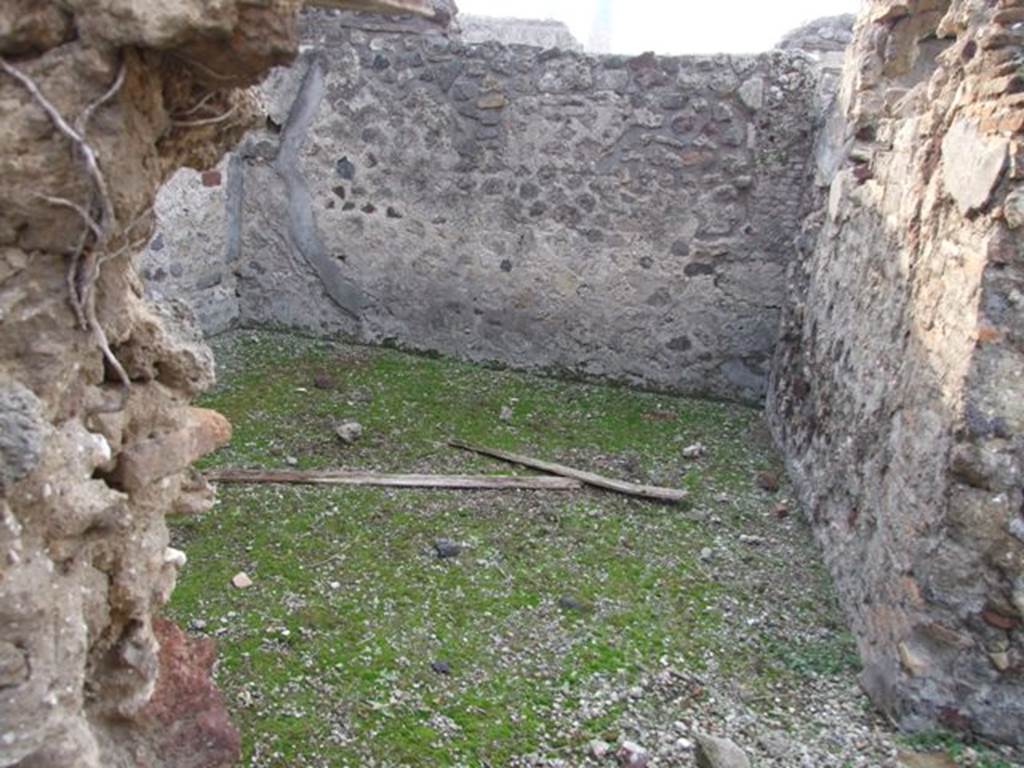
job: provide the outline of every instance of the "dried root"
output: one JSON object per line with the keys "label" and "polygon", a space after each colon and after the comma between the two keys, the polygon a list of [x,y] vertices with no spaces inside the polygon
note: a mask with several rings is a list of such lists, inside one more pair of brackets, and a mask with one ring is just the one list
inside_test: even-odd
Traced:
{"label": "dried root", "polygon": [[126,390],[130,387],[130,377],[111,349],[107,337],[100,324],[96,315],[95,300],[90,300],[85,305],[85,313],[88,324],[92,331],[105,360],[115,372]]}
{"label": "dried root", "polygon": [[211,91],[204,96],[197,104],[181,113],[172,116],[173,119],[182,119],[194,115],[204,108],[214,97],[218,95],[218,91]]}
{"label": "dried root", "polygon": [[86,237],[91,230],[97,241],[101,240],[104,236],[103,230],[100,224],[94,220],[91,213],[79,204],[65,198],[44,195],[40,195],[39,198],[53,205],[68,208],[78,213],[87,227]]}
{"label": "dried root", "polygon": [[[66,281],[71,306],[80,327],[91,332],[106,361],[115,372],[126,389],[130,386],[130,378],[114,354],[96,315],[95,287],[103,263],[124,253],[137,244],[126,245],[111,254],[107,247],[117,228],[117,221],[108,186],[95,151],[86,139],[88,125],[95,112],[119,92],[126,78],[126,64],[122,64],[114,81],[104,93],[86,107],[72,125],[45,96],[33,79],[0,57],[0,68],[27,90],[58,130],[69,139],[77,155],[81,158],[93,189],[89,205],[83,205],[64,198],[41,195],[41,199],[51,204],[74,210],[82,220],[85,228],[74,253],[70,258]],[[151,209],[140,214],[125,231],[126,235],[144,218],[151,213]]]}
{"label": "dried root", "polygon": [[75,127],[79,134],[84,137],[87,131],[88,125],[95,111],[112,99],[120,90],[124,83],[127,71],[127,67],[122,63],[114,82],[107,91],[88,105],[76,121]]}
{"label": "dried root", "polygon": [[[96,154],[81,132],[67,122],[61,114],[43,94],[32,79],[10,64],[0,55],[0,69],[18,81],[31,95],[52,121],[56,128],[70,140],[75,149],[81,156],[95,188],[98,201],[102,208],[102,228],[108,235],[116,226],[116,220],[106,181],[100,168]],[[93,111],[116,92],[112,88],[84,111],[83,117],[90,116]],[[114,85],[119,88],[124,79],[123,71],[116,79]],[[79,120],[84,130],[84,121]]]}
{"label": "dried root", "polygon": [[213,117],[188,120],[172,120],[173,127],[196,127],[214,124],[226,121],[232,117],[237,110],[237,105],[233,105],[223,113]]}
{"label": "dried root", "polygon": [[220,113],[210,114],[219,106],[211,103],[225,92],[221,90],[215,90],[206,94],[193,106],[181,112],[171,115],[170,124],[172,128],[192,128],[212,125],[225,122],[235,115],[238,110],[238,104],[228,105]]}

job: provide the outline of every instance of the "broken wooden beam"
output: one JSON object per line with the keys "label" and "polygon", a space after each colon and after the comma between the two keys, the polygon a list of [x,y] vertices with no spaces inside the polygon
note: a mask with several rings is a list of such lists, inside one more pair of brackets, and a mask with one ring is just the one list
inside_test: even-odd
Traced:
{"label": "broken wooden beam", "polygon": [[361,471],[329,470],[253,470],[226,468],[209,470],[204,473],[208,481],[226,483],[257,484],[265,483],[413,488],[477,490],[533,490],[568,491],[581,489],[584,483],[565,477],[462,475],[391,474]]}
{"label": "broken wooden beam", "polygon": [[631,496],[668,503],[679,503],[685,500],[688,494],[685,490],[635,484],[602,476],[597,474],[511,452],[474,445],[457,440],[450,440],[449,444],[454,447],[495,458],[512,463],[580,481],[588,485]]}

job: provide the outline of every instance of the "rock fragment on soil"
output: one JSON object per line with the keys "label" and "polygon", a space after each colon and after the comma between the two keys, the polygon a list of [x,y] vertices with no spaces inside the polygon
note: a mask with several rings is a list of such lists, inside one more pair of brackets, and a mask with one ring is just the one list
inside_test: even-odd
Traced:
{"label": "rock fragment on soil", "polygon": [[238,573],[232,578],[231,582],[234,587],[238,589],[246,589],[254,585],[252,580],[244,571]]}
{"label": "rock fragment on soil", "polygon": [[572,612],[583,612],[585,608],[584,604],[576,598],[568,595],[564,595],[558,599],[558,604],[561,609]]}
{"label": "rock fragment on soil", "polygon": [[786,735],[779,731],[768,731],[759,737],[759,742],[762,748],[772,757],[778,760],[782,760],[792,755],[795,750],[794,745]]}
{"label": "rock fragment on soil", "polygon": [[336,385],[334,379],[329,375],[325,373],[319,373],[314,378],[313,383],[316,388],[322,390],[328,390],[333,389]]}
{"label": "rock fragment on soil", "polygon": [[772,472],[765,471],[758,474],[756,480],[758,486],[764,490],[772,493],[777,492],[780,488],[780,481],[777,475]]}
{"label": "rock fragment on soil", "polygon": [[701,443],[695,443],[683,449],[682,453],[683,459],[693,460],[698,459],[706,455],[707,449],[705,445]]}
{"label": "rock fragment on soil", "polygon": [[650,758],[648,753],[643,747],[636,743],[631,741],[623,741],[620,746],[616,754],[619,765],[623,768],[647,768]]}
{"label": "rock fragment on soil", "polygon": [[590,755],[596,759],[601,760],[607,757],[611,749],[611,745],[608,742],[598,739],[590,741],[588,749]]}
{"label": "rock fragment on soil", "polygon": [[433,546],[438,559],[451,559],[456,557],[461,553],[462,549],[461,545],[447,538],[436,539]]}
{"label": "rock fragment on soil", "polygon": [[706,734],[698,734],[696,738],[697,743],[696,758],[696,768],[751,768],[750,762],[746,754],[736,743],[729,739],[716,737]]}
{"label": "rock fragment on soil", "polygon": [[347,445],[355,443],[363,434],[363,427],[358,421],[352,420],[346,420],[336,427],[336,434],[341,441]]}

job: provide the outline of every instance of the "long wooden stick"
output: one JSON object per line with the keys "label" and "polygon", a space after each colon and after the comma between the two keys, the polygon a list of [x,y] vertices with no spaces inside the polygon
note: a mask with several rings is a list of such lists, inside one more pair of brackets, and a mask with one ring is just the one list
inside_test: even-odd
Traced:
{"label": "long wooden stick", "polygon": [[250,470],[227,468],[209,470],[204,474],[208,480],[216,482],[254,484],[266,483],[289,484],[364,486],[445,489],[483,490],[508,490],[513,489],[563,491],[579,490],[583,485],[580,481],[564,477],[457,475],[389,474],[369,472],[335,470],[319,471],[281,470]]}
{"label": "long wooden stick", "polygon": [[686,499],[687,492],[682,490],[635,484],[629,482],[617,480],[567,466],[501,450],[469,444],[458,440],[449,440],[451,446],[553,474],[575,479],[589,485],[631,496],[669,503],[679,503]]}

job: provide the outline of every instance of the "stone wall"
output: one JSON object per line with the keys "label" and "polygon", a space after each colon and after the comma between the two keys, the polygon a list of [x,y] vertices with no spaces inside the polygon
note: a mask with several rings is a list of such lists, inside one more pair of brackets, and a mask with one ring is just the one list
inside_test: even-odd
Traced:
{"label": "stone wall", "polygon": [[508,45],[524,45],[545,48],[557,48],[567,50],[582,51],[583,47],[564,22],[553,20],[544,20],[513,18],[502,18],[468,15],[460,15],[457,20],[461,38],[466,44],[475,44],[487,42],[496,42]]}
{"label": "stone wall", "polygon": [[[236,313],[242,324],[276,324],[530,368],[608,377],[640,385],[756,401],[762,398],[785,294],[785,270],[802,215],[817,114],[817,71],[802,53],[777,51],[750,57],[589,57],[582,54],[351,29],[351,18],[311,12],[304,17],[305,54],[297,67],[277,71],[263,87],[269,118],[217,178],[194,176],[174,181],[161,230],[142,263],[152,291],[188,296],[214,332]],[[199,258],[203,266],[175,277],[172,266]],[[201,234],[200,206],[218,234]]]}
{"label": "stone wall", "polygon": [[183,167],[164,185],[157,197],[155,211],[161,226],[147,246],[147,256],[143,258],[142,273],[149,298],[158,303],[187,296],[189,305],[205,334],[216,334],[233,327],[239,320],[241,313],[236,274],[232,266],[238,251],[237,209],[231,217],[227,211],[240,201],[241,174],[230,170],[237,167],[237,160],[224,159],[216,167],[203,171]]}
{"label": "stone wall", "polygon": [[846,50],[853,38],[853,27],[857,17],[851,14],[815,19],[786,34],[776,47],[784,50],[797,49],[821,58],[836,56],[840,59],[844,58]]}
{"label": "stone wall", "polygon": [[[260,3],[188,0],[172,3],[108,0],[9,0],[0,5],[0,360],[0,765],[21,768],[221,767],[235,763],[240,743],[208,674],[214,659],[210,645],[192,641],[157,615],[171,593],[185,554],[169,547],[165,517],[209,508],[212,489],[188,469],[192,461],[228,441],[231,426],[219,414],[189,406],[189,400],[213,382],[213,359],[179,303],[147,303],[130,256],[154,231],[150,211],[159,183],[182,165],[209,169],[251,124],[256,111],[247,87],[271,67],[288,63],[296,53],[296,0]],[[367,4],[434,14],[423,0],[373,0]]]}
{"label": "stone wall", "polygon": [[1024,38],[1023,0],[917,0],[909,2],[874,1],[861,17],[847,63],[836,129],[823,136],[821,178],[826,185],[819,211],[807,220],[791,279],[791,293],[768,401],[769,418],[820,540],[861,646],[866,688],[881,706],[907,727],[943,725],[1020,743],[1024,735],[1024,324],[1024,103],[1021,48]]}

